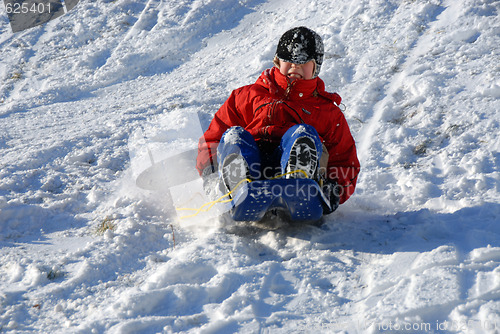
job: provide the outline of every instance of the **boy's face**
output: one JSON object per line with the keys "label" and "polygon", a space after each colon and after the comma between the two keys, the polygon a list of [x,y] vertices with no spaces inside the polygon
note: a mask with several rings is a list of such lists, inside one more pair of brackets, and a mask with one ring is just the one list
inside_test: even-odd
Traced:
{"label": "boy's face", "polygon": [[283,74],[288,77],[291,81],[303,79],[301,80],[308,80],[313,78],[315,64],[313,60],[310,61],[304,64],[296,64],[283,61],[279,60],[280,64],[279,71]]}

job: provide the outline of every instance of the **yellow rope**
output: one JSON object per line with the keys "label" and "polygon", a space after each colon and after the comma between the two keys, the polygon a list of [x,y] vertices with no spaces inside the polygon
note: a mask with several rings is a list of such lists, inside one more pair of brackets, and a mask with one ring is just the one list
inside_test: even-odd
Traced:
{"label": "yellow rope", "polygon": [[297,170],[289,172],[282,174],[281,174],[270,179],[272,180],[276,179],[289,175],[296,173],[301,173],[303,174],[305,178],[309,178],[307,173],[305,171],[301,170]]}
{"label": "yellow rope", "polygon": [[[196,216],[200,213],[209,211],[215,204],[232,202],[231,198],[223,200],[225,197],[229,197],[233,193],[245,182],[251,183],[252,180],[245,178],[238,183],[231,191],[217,199],[213,201],[208,202],[204,204],[198,208],[176,208],[177,211],[194,211],[196,212],[190,215],[182,216],[178,219],[183,219],[190,218]],[[297,170],[281,174],[272,178],[272,180],[296,173],[302,173],[307,179],[308,177],[306,172],[302,170]],[[208,206],[208,208],[204,207]]]}
{"label": "yellow rope", "polygon": [[[196,216],[201,212],[206,212],[210,210],[215,204],[222,203],[227,203],[233,200],[231,198],[224,200],[225,197],[229,197],[232,193],[236,191],[239,186],[245,181],[249,183],[253,181],[247,178],[242,180],[234,187],[234,189],[217,199],[213,201],[208,202],[204,204],[200,207],[196,209],[197,208],[176,208],[177,211],[197,211],[191,215],[181,216],[180,219],[184,219],[189,218]],[[207,205],[209,207],[205,209],[204,209]]]}

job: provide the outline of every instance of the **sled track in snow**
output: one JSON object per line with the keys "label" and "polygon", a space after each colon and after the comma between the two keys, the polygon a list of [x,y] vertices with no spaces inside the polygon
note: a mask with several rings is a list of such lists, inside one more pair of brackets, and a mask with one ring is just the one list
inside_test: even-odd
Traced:
{"label": "sled track in snow", "polygon": [[[154,0],[148,0],[144,6],[144,8],[138,16],[137,20],[134,23],[128,30],[123,39],[111,50],[105,62],[95,73],[96,81],[100,83],[99,87],[104,87],[116,82],[115,77],[109,78],[108,68],[113,66],[115,62],[119,61],[119,51],[123,51],[127,52],[128,51],[123,49],[128,48],[126,44],[135,37],[135,33],[137,33],[141,30],[147,30],[151,31],[157,23],[158,15],[157,8],[161,5],[162,1]],[[153,20],[155,22],[148,22],[146,26],[144,21],[150,21],[153,15],[155,16]],[[155,13],[152,15],[147,15],[153,12]]]}
{"label": "sled track in snow", "polygon": [[[38,46],[41,38],[46,32],[46,25],[41,25],[43,26],[34,29],[38,30],[21,32],[23,35],[23,41],[24,43],[27,39],[30,43],[22,53],[15,71],[6,73],[12,75],[12,77],[6,77],[2,78],[3,82],[3,87],[0,87],[0,97],[6,100],[10,99],[14,99],[21,94],[20,93],[24,87],[29,86],[31,78],[33,78],[32,71],[26,71],[35,64],[33,60],[36,58]],[[1,49],[5,48],[5,44],[11,43],[15,40],[11,37],[0,44]],[[16,111],[3,112],[0,108],[0,118],[4,118]]]}
{"label": "sled track in snow", "polygon": [[[370,156],[370,149],[380,127],[386,111],[391,108],[391,102],[395,97],[397,90],[401,88],[403,79],[412,71],[412,67],[419,56],[426,54],[423,50],[425,46],[427,37],[426,33],[430,28],[434,22],[438,21],[438,17],[446,8],[442,6],[434,6],[428,10],[429,18],[425,26],[422,26],[420,33],[409,45],[405,56],[396,63],[392,68],[393,73],[385,76],[382,72],[383,81],[372,86],[371,84],[361,91],[360,96],[373,95],[378,95],[382,98],[371,107],[371,114],[359,133],[358,155],[364,164]],[[389,26],[397,25],[397,21],[399,20],[398,13],[404,10],[405,3],[398,7],[393,16],[386,26],[385,31]],[[390,31],[380,35],[380,40],[386,36],[390,36]],[[372,57],[374,55],[368,54],[364,58]],[[375,76],[376,80],[380,76]],[[383,44],[383,42],[378,43]]]}

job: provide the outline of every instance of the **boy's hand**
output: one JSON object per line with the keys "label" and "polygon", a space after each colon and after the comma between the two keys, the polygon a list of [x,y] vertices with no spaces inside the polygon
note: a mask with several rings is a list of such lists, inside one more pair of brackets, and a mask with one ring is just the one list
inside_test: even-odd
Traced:
{"label": "boy's hand", "polygon": [[324,194],[329,203],[329,207],[328,208],[324,207],[324,214],[328,214],[333,212],[338,208],[340,200],[340,192],[342,188],[334,181],[329,180],[325,180],[325,181],[322,187],[323,194]]}

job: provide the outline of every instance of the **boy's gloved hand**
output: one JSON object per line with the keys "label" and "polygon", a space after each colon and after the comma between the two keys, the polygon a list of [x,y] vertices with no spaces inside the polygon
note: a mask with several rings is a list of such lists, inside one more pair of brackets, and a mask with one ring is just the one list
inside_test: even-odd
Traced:
{"label": "boy's gloved hand", "polygon": [[340,192],[342,188],[342,187],[338,185],[335,181],[327,180],[325,180],[323,184],[322,189],[324,195],[326,199],[329,203],[329,207],[324,206],[324,214],[328,214],[333,212],[338,208],[340,199]]}
{"label": "boy's gloved hand", "polygon": [[201,176],[203,181],[203,188],[207,197],[211,200],[215,200],[220,197],[221,193],[220,192],[220,180],[219,175],[216,169],[212,166],[207,166],[203,171]]}

